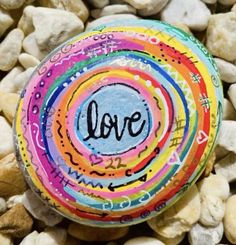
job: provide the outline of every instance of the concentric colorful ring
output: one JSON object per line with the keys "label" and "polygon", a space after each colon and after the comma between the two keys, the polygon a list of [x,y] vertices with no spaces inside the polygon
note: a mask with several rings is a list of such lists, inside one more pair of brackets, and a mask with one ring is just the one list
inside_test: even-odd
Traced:
{"label": "concentric colorful ring", "polygon": [[29,183],[38,195],[53,208],[65,216],[78,222],[93,226],[118,226],[134,224],[155,216],[175,202],[199,177],[214,146],[218,132],[222,115],[222,89],[217,69],[212,58],[206,50],[195,38],[168,24],[149,20],[135,20],[108,24],[81,34],[63,44],[46,58],[36,70],[21,95],[15,121],[15,136],[17,155]]}

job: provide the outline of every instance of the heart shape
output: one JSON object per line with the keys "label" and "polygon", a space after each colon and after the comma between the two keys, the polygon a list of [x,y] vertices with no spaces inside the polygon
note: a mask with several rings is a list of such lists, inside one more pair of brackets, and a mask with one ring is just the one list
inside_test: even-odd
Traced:
{"label": "heart shape", "polygon": [[89,158],[92,164],[92,165],[96,165],[102,163],[103,161],[103,159],[102,158],[97,156],[98,155],[92,154],[91,154]]}
{"label": "heart shape", "polygon": [[199,130],[198,135],[196,139],[198,144],[201,144],[208,140],[208,136],[203,130]]}

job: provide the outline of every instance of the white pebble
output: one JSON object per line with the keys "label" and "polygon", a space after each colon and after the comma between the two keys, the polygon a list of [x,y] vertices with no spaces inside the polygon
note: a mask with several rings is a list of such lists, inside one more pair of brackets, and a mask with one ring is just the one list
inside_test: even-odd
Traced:
{"label": "white pebble", "polygon": [[21,53],[18,58],[19,63],[26,69],[28,69],[30,67],[34,67],[39,65],[40,63],[40,61],[38,59],[31,55],[26,53]]}
{"label": "white pebble", "polygon": [[189,1],[183,0],[171,0],[161,13],[161,20],[165,21],[171,24],[176,23],[181,23],[185,24],[191,29],[199,31],[205,30],[207,28],[208,22],[209,19],[211,14],[209,9],[208,9],[204,3],[199,0],[193,0]]}
{"label": "white pebble", "polygon": [[12,27],[12,25],[14,22],[12,18],[9,13],[4,10],[5,9],[0,8],[0,38],[11,25]]}
{"label": "white pebble", "polygon": [[103,16],[118,14],[136,14],[136,9],[129,5],[123,4],[114,4],[116,5],[111,5],[107,6],[102,9],[95,9],[91,11],[91,13],[92,17],[97,18],[99,18]]}
{"label": "white pebble", "polygon": [[63,220],[63,217],[62,216],[58,214],[49,207],[44,204],[31,190],[28,190],[24,193],[23,198],[23,204],[27,210],[31,213],[33,217],[42,221],[47,225],[50,226],[54,226],[59,223]]}
{"label": "white pebble", "polygon": [[13,140],[13,134],[12,129],[4,117],[0,116],[0,151],[0,158],[2,158],[10,153],[11,153],[14,151]]}
{"label": "white pebble", "polygon": [[232,152],[225,157],[216,163],[214,167],[215,171],[218,175],[221,175],[225,177],[229,183],[235,181],[236,181],[236,154]]}
{"label": "white pebble", "polygon": [[4,71],[8,71],[13,68],[17,61],[19,55],[21,51],[22,46],[22,42],[24,38],[24,33],[19,29],[13,29],[0,44],[0,57],[2,57],[0,60],[0,70]]}
{"label": "white pebble", "polygon": [[210,52],[214,55],[229,61],[233,61],[236,60],[236,13],[232,12],[227,12],[229,13],[218,14],[212,15],[209,20],[208,24],[207,33],[206,45]]}
{"label": "white pebble", "polygon": [[229,98],[235,109],[236,109],[236,84],[232,84],[232,86],[231,84],[228,90],[228,92]]}
{"label": "white pebble", "polygon": [[200,196],[196,184],[188,190],[182,198],[178,200],[175,204],[159,215],[147,221],[148,225],[157,233],[162,236],[169,238],[174,238],[190,230],[193,224],[199,220],[200,216],[201,209]]}
{"label": "white pebble", "polygon": [[138,10],[138,14],[142,16],[147,16],[154,15],[160,12],[167,4],[169,0],[150,0],[152,1],[148,1],[148,2],[145,6],[145,7]]}
{"label": "white pebble", "polygon": [[23,195],[13,195],[15,196],[11,196],[7,201],[6,204],[8,209],[12,208],[14,206],[19,203],[22,203],[23,199]]}
{"label": "white pebble", "polygon": [[220,224],[215,227],[205,227],[198,223],[193,226],[193,227],[188,234],[189,241],[190,245],[214,245],[218,244],[221,240],[223,236],[224,230],[223,223],[221,222]]}
{"label": "white pebble", "polygon": [[0,0],[0,6],[4,7],[3,8],[11,10],[11,9],[15,9],[19,8],[24,4],[25,0]]}
{"label": "white pebble", "polygon": [[217,1],[218,0],[201,0],[207,4],[215,4]]}
{"label": "white pebble", "polygon": [[225,234],[227,239],[233,244],[236,244],[236,195],[230,196],[226,203],[226,207],[224,221]]}
{"label": "white pebble", "polygon": [[[32,232],[25,237],[24,238],[19,245],[37,245],[36,242],[36,240],[39,235],[40,234],[36,231],[34,231]],[[45,245],[44,242],[43,244]]]}
{"label": "white pebble", "polygon": [[49,228],[42,232],[37,236],[36,237],[35,245],[64,245],[66,241],[67,235],[67,233],[65,229],[59,228],[53,227],[55,228]]}
{"label": "white pebble", "polygon": [[222,123],[220,130],[220,132],[218,140],[218,145],[224,148],[229,151],[232,151],[236,153],[236,139],[235,135],[236,129],[236,121],[227,120],[223,120]]}
{"label": "white pebble", "polygon": [[221,79],[222,80],[228,83],[236,83],[236,66],[233,64],[224,60],[219,58],[216,58],[214,59],[216,63],[219,70],[220,75]]}
{"label": "white pebble", "polygon": [[161,242],[161,241],[151,237],[137,237],[132,239],[131,239],[125,242],[123,245],[165,245],[165,244]]}
{"label": "white pebble", "polygon": [[109,22],[114,21],[122,20],[122,21],[127,19],[128,20],[133,20],[138,19],[138,17],[134,15],[130,14],[120,14],[118,15],[110,15],[99,18],[93,21],[89,22],[88,23],[86,27],[86,31],[88,31],[97,28],[97,27],[105,24]]}

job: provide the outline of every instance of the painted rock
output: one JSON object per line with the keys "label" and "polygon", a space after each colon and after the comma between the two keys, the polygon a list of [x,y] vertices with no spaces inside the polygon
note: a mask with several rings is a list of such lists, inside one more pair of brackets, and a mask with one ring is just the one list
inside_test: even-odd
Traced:
{"label": "painted rock", "polygon": [[176,201],[196,180],[204,169],[207,160],[214,147],[218,132],[222,115],[222,89],[217,68],[211,56],[201,43],[193,37],[174,27],[164,23],[148,20],[137,20],[111,23],[81,34],[71,39],[52,52],[37,68],[21,95],[15,119],[15,137],[17,157],[31,187],[49,205],[68,218],[83,224],[94,226],[121,226],[139,223],[160,213]]}

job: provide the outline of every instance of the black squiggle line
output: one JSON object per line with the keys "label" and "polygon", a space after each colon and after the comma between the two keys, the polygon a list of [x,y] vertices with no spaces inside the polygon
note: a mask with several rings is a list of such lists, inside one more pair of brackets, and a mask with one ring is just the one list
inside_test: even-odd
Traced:
{"label": "black squiggle line", "polygon": [[63,139],[63,136],[60,131],[61,131],[62,125],[57,119],[56,122],[59,126],[58,130],[57,131],[61,139],[62,137]]}
{"label": "black squiggle line", "polygon": [[161,108],[159,104],[159,100],[155,97],[152,97],[155,99],[156,103],[157,106],[160,111],[161,109]]}
{"label": "black squiggle line", "polygon": [[158,135],[158,130],[159,130],[161,126],[161,122],[159,120],[158,125],[158,126],[156,130],[155,131],[155,137],[159,136]]}
{"label": "black squiggle line", "polygon": [[71,163],[75,166],[79,166],[79,164],[73,160],[73,157],[71,153],[69,152],[65,152],[65,154],[69,156]]}
{"label": "black squiggle line", "polygon": [[96,171],[92,171],[91,170],[90,175],[95,174],[99,176],[103,176],[107,174],[103,173],[101,173]]}
{"label": "black squiggle line", "polygon": [[145,147],[145,148],[138,153],[138,158],[140,158],[143,152],[144,153],[148,148],[146,145]]}

